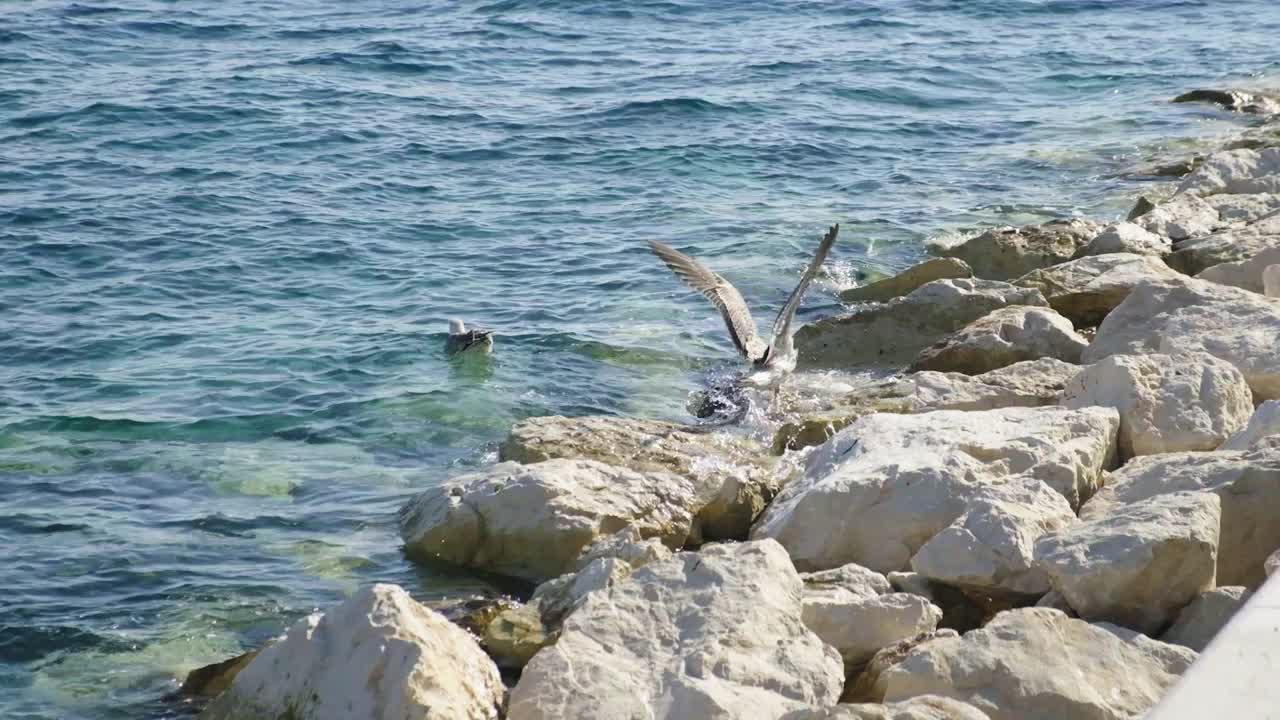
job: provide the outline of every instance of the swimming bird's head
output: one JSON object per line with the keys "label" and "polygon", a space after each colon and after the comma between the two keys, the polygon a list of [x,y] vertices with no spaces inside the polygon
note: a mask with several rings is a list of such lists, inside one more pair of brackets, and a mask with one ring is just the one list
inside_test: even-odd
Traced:
{"label": "swimming bird's head", "polygon": [[452,335],[459,335],[465,333],[466,331],[465,325],[462,320],[454,318],[449,320],[449,333]]}

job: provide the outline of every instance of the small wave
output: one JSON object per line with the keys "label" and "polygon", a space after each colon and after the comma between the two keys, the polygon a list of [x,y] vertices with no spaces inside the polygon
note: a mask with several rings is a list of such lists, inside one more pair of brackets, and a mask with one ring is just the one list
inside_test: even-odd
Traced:
{"label": "small wave", "polygon": [[385,54],[368,54],[344,52],[336,52],[315,56],[291,60],[290,65],[303,67],[310,66],[337,67],[405,75],[422,75],[454,72],[458,69],[453,65],[442,63],[416,62],[394,59]]}
{"label": "small wave", "polygon": [[206,39],[231,37],[252,29],[248,25],[237,23],[202,25],[186,23],[179,21],[131,21],[122,23],[120,27],[133,32],[148,34],[158,34],[174,36],[192,39]]}
{"label": "small wave", "polygon": [[40,660],[52,654],[66,652],[78,652],[88,650],[104,650],[110,652],[120,652],[129,649],[129,643],[75,627],[60,625],[29,625],[15,626],[0,626],[0,661],[11,663],[26,663]]}
{"label": "small wave", "polygon": [[755,106],[745,103],[730,105],[722,104],[699,98],[687,97],[678,97],[645,101],[629,101],[597,113],[600,117],[617,118],[631,118],[666,115],[693,115],[751,112],[756,110]]}
{"label": "small wave", "polygon": [[0,29],[0,44],[12,43],[26,41],[31,41],[35,39],[28,34],[17,31],[7,30]]}
{"label": "small wave", "polygon": [[124,8],[109,6],[93,6],[76,3],[72,3],[58,12],[65,17],[85,17],[126,12]]}

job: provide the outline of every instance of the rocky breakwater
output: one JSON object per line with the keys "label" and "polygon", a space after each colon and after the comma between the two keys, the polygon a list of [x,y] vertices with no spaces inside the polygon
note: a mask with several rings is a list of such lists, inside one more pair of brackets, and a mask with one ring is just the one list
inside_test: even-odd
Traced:
{"label": "rocky breakwater", "polygon": [[[529,596],[479,604],[461,630],[393,586],[378,585],[300,623],[254,657],[228,664],[205,718],[249,712],[268,717],[749,718],[1132,718],[1150,710],[1276,565],[1280,528],[1280,299],[1266,294],[1280,240],[1280,158],[1267,143],[1280,135],[1254,129],[1248,142],[1185,164],[1188,172],[1162,201],[1144,200],[1123,223],[1073,219],[984,232],[897,276],[844,293],[848,312],[812,323],[797,334],[802,374],[780,392],[773,423],[749,428],[701,427],[627,418],[535,418],[518,423],[500,449],[502,462],[424,490],[400,510],[400,531],[408,558],[499,573],[537,584]],[[1246,108],[1267,108],[1260,96],[1225,93],[1198,97]]]}

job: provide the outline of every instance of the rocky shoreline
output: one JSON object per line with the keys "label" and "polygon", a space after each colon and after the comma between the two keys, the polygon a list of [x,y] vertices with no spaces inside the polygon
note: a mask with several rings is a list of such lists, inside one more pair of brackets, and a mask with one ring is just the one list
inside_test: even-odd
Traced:
{"label": "rocky shoreline", "polygon": [[1143,199],[1123,223],[1073,219],[979,233],[894,277],[843,292],[848,312],[811,323],[796,334],[800,371],[779,396],[781,411],[750,434],[629,418],[535,418],[518,423],[501,449],[501,463],[426,490],[404,506],[398,519],[408,558],[463,566],[538,583],[528,600],[469,601],[429,608],[395,585],[374,585],[336,607],[303,619],[265,649],[194,673],[184,691],[212,697],[201,718],[674,718],[899,719],[1130,718],[1152,708],[1276,565],[1280,506],[1280,100],[1261,93],[1199,90],[1176,101],[1206,101],[1265,119],[1222,150],[1161,172],[1182,175],[1171,198]]}

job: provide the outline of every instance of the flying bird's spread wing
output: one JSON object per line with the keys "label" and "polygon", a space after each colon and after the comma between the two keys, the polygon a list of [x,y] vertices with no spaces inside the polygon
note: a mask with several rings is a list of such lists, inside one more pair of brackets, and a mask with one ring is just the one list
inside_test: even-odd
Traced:
{"label": "flying bird's spread wing", "polygon": [[838,234],[839,224],[831,226],[822,240],[809,265],[779,313],[773,326],[770,341],[770,347],[776,347],[781,343],[785,345],[790,342],[790,326],[808,287],[822,265]]}
{"label": "flying bird's spread wing", "polygon": [[767,347],[757,334],[756,324],[742,296],[733,285],[692,258],[660,242],[650,240],[650,246],[654,253],[671,269],[673,273],[693,289],[704,295],[720,310],[735,346],[748,360],[755,361],[765,354]]}

